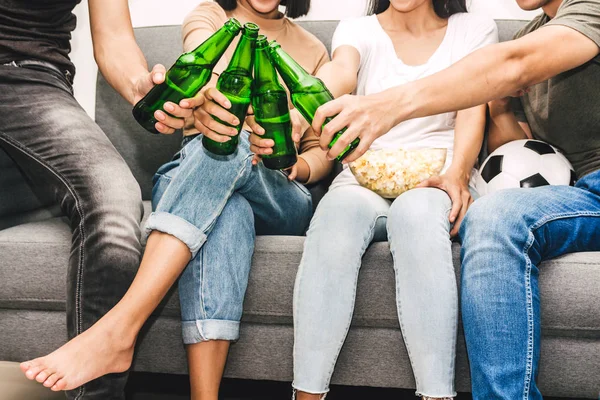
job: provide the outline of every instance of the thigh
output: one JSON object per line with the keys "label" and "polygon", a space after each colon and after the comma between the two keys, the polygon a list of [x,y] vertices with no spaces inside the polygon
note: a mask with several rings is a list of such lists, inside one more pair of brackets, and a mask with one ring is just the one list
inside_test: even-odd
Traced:
{"label": "thigh", "polygon": [[361,247],[364,242],[366,247],[371,241],[386,241],[386,221],[390,206],[390,201],[383,198],[370,190],[357,185],[346,185],[336,187],[325,195],[319,204],[311,221],[307,237],[318,236],[330,246],[335,247]]}
{"label": "thigh", "polygon": [[471,239],[483,235],[489,235],[490,231],[508,234],[527,231],[528,236],[520,236],[516,241],[535,251],[531,256],[533,261],[552,258],[566,253],[584,251],[600,251],[600,195],[600,171],[584,178],[575,187],[565,186],[548,186],[530,189],[503,190],[480,198],[471,206],[461,228],[461,238],[468,234]]}
{"label": "thigh", "polygon": [[[67,84],[51,74],[14,67],[0,66],[0,144],[17,162],[19,166],[37,186],[52,194],[61,205],[69,204],[68,197],[74,197],[81,207],[106,200],[116,204],[120,201],[118,193],[125,199],[137,198],[140,204],[132,205],[139,214],[141,201],[139,188],[126,164],[104,133],[85,112],[73,97]],[[130,205],[131,201],[123,200],[123,207]]]}

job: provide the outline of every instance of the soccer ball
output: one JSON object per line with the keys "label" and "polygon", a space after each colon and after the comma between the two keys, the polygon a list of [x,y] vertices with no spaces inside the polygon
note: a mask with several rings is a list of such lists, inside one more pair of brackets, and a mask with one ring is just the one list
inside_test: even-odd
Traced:
{"label": "soccer ball", "polygon": [[558,149],[542,141],[525,139],[510,142],[496,149],[483,163],[476,178],[476,189],[481,196],[503,189],[516,188],[529,188],[547,185],[574,185],[576,177],[573,168],[565,156],[560,153]]}

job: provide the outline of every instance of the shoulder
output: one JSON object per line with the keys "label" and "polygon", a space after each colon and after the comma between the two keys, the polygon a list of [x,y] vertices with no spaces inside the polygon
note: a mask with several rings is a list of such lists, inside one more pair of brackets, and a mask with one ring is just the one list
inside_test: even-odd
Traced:
{"label": "shoulder", "polygon": [[451,16],[449,22],[454,24],[457,28],[467,33],[484,34],[487,32],[497,32],[497,24],[493,19],[483,14],[475,12],[465,13],[457,13]]}
{"label": "shoulder", "polygon": [[206,1],[201,3],[190,12],[186,17],[184,21],[184,25],[190,22],[193,22],[199,20],[209,20],[214,21],[216,25],[220,25],[225,22],[228,18],[225,10],[216,3],[211,1]]}

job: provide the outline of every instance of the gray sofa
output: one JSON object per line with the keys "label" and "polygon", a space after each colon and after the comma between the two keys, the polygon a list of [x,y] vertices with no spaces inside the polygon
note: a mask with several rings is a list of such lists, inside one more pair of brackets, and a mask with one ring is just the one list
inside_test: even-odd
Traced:
{"label": "gray sofa", "polygon": [[[0,311],[0,360],[19,361],[45,354],[62,344],[66,338],[65,309],[65,279],[71,239],[68,226],[53,205],[40,203],[32,193],[11,161],[0,150]],[[545,262],[541,269],[543,340],[539,383],[545,395],[573,398],[598,398],[600,384],[600,253],[579,253]],[[292,381],[292,291],[296,270],[302,253],[303,237],[257,237],[252,273],[245,302],[241,338],[232,348],[226,371],[226,377],[260,380]],[[371,245],[364,257],[353,324],[338,362],[332,383],[359,386],[414,388],[415,383],[397,320],[392,261],[386,242]],[[159,165],[167,161],[178,149],[180,137],[155,136],[143,131],[131,118],[129,106],[99,76],[97,92],[96,119],[128,163],[141,186],[147,215],[150,209],[151,177]],[[174,288],[144,329],[133,365],[135,371],[186,374],[186,359],[181,340],[177,292]],[[179,26],[136,29],[136,35],[151,64],[159,62],[169,65],[181,52]],[[462,334],[458,342],[457,387],[459,391],[470,391],[469,372]],[[337,22],[302,22],[328,46]],[[523,23],[514,21],[498,21],[502,39],[507,40]],[[459,244],[454,244],[454,259],[458,278],[459,266]]]}

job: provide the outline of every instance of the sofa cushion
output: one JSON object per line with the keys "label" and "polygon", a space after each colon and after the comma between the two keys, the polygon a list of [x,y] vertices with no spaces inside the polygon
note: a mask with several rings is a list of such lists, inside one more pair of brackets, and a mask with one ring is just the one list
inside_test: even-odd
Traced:
{"label": "sofa cushion", "polygon": [[[63,218],[53,218],[45,221],[29,223],[0,231],[0,308],[39,310],[65,310],[66,272],[70,250],[70,230]],[[540,282],[542,301],[542,317],[545,333],[555,335],[600,338],[600,293],[597,289],[597,283],[600,279],[600,253],[576,253],[545,262],[541,267]],[[273,324],[292,324],[292,298],[295,275],[303,250],[304,237],[274,236],[258,236],[250,280],[244,307],[244,321]],[[367,250],[360,276],[354,320],[354,326],[397,328],[398,322],[396,313],[394,279],[391,257],[387,243],[375,243]],[[177,291],[175,287],[156,314],[179,318],[179,304]],[[459,246],[455,244],[453,250],[455,266],[459,266]],[[146,216],[149,212],[149,203],[145,201]]]}

